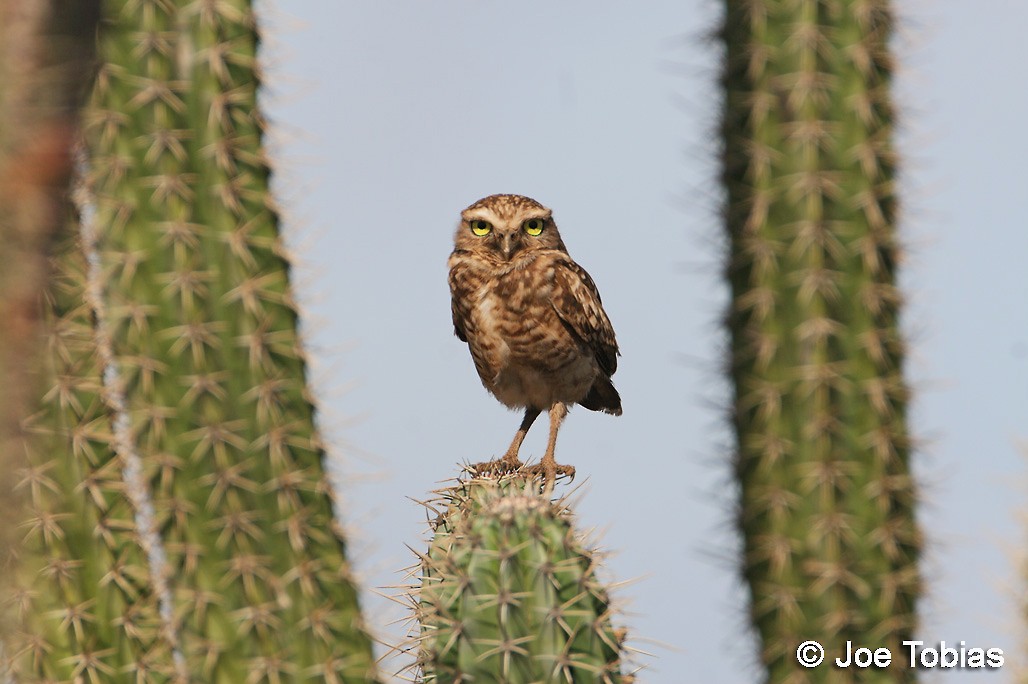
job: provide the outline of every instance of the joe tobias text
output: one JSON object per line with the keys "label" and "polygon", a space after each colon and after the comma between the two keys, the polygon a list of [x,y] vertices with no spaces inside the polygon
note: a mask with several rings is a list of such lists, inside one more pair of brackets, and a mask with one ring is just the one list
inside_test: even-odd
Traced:
{"label": "joe tobias text", "polygon": [[[994,648],[967,647],[965,641],[960,641],[958,646],[948,645],[944,640],[936,646],[926,646],[924,641],[905,640],[901,643],[905,648],[902,654],[906,659],[907,666],[914,668],[983,668],[998,669],[1004,665],[1004,655],[1002,649]],[[893,661],[893,655],[889,648],[881,647],[873,649],[865,647],[854,647],[853,641],[847,641],[844,654],[834,660],[835,665],[840,668],[863,667],[888,668]]]}

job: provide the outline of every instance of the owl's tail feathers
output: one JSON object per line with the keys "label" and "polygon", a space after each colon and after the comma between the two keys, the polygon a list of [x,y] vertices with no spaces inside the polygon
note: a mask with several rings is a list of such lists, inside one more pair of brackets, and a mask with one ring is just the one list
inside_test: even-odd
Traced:
{"label": "owl's tail feathers", "polygon": [[608,377],[601,375],[594,383],[586,396],[577,403],[590,410],[603,412],[615,415],[622,415],[621,397]]}

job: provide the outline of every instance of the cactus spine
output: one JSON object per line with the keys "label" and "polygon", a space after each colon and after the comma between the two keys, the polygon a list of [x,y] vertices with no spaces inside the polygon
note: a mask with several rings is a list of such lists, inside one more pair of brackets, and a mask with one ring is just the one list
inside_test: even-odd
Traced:
{"label": "cactus spine", "polygon": [[621,676],[623,632],[612,628],[609,594],[596,577],[597,553],[586,548],[572,527],[566,507],[539,495],[536,484],[518,477],[504,480],[475,479],[441,492],[444,511],[432,525],[434,534],[428,553],[420,558],[421,583],[416,593],[415,610],[420,626],[418,666],[425,681],[582,682],[628,682],[631,676]]}
{"label": "cactus spine", "polygon": [[737,437],[736,472],[741,494],[738,523],[744,542],[742,573],[750,589],[752,623],[759,636],[768,681],[909,681],[916,671],[905,667],[844,671],[829,667],[805,670],[795,663],[795,647],[807,638],[820,640],[831,655],[848,639],[902,650],[901,641],[912,633],[920,582],[917,564],[921,543],[914,517],[915,494],[906,421],[908,389],[902,374],[904,350],[898,323],[895,157],[892,145],[893,109],[890,98],[892,18],[887,0],[727,0],[721,38],[725,47],[722,173],[729,254],[727,273],[732,298],[726,322],[731,336],[730,372],[734,388],[733,422]]}

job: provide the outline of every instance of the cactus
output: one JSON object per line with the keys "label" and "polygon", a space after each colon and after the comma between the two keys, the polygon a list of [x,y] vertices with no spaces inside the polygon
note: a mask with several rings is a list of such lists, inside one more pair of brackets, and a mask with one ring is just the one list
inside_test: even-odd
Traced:
{"label": "cactus", "polygon": [[171,585],[176,637],[188,670],[204,682],[272,681],[313,678],[329,681],[366,681],[374,676],[370,640],[362,624],[325,469],[325,457],[305,383],[306,363],[297,332],[297,309],[289,290],[289,265],[280,238],[278,216],[268,188],[270,172],[262,144],[264,123],[258,106],[257,27],[249,0],[217,3],[109,1],[99,48],[103,63],[88,113],[89,185],[94,196],[103,294],[117,380],[153,501]]}
{"label": "cactus", "polygon": [[726,272],[732,295],[726,323],[730,334],[730,374],[734,389],[732,418],[737,444],[735,470],[741,493],[737,521],[743,540],[742,573],[750,591],[750,617],[760,640],[767,681],[911,681],[917,671],[895,664],[887,670],[840,671],[830,667],[806,670],[796,664],[796,648],[803,640],[816,639],[835,655],[847,639],[903,652],[900,642],[912,634],[920,585],[917,563],[922,541],[914,516],[916,494],[910,468],[911,443],[907,429],[908,388],[903,376],[904,349],[898,321],[902,301],[895,282],[899,253],[895,225],[897,208],[889,41],[893,23],[887,0],[787,0],[779,2],[727,0],[723,28],[722,182],[726,190],[724,214],[729,250]]}
{"label": "cactus", "polygon": [[[47,357],[52,388],[30,426],[34,433],[19,477],[29,508],[17,561],[15,605],[23,627],[3,643],[18,681],[233,682],[308,679],[367,682],[375,677],[369,637],[363,628],[332,502],[296,329],[297,320],[262,148],[262,122],[257,108],[256,29],[249,3],[107,3],[99,49],[102,65],[86,115],[89,214],[95,214],[97,261],[87,299],[85,253],[68,231],[50,304],[53,314]],[[148,558],[150,528],[142,511],[150,493],[163,546]],[[130,457],[140,457],[145,478],[135,492]],[[159,610],[160,594],[171,580],[169,615]]]}
{"label": "cactus", "polygon": [[76,232],[67,231],[58,245],[53,280],[44,303],[49,333],[44,353],[48,390],[43,396],[43,407],[27,424],[32,438],[27,443],[27,466],[18,472],[17,483],[29,501],[29,516],[20,527],[23,537],[17,575],[20,592],[15,596],[23,632],[11,639],[14,675],[21,684],[52,681],[167,682],[173,678],[172,649],[158,612],[158,596],[149,571],[146,546],[139,534],[122,473],[124,463],[115,450],[109,407],[103,398],[100,364],[94,340],[93,315],[86,298],[87,266]]}
{"label": "cactus", "polygon": [[[40,294],[50,278],[50,254],[65,222],[68,187],[72,164],[71,150],[94,51],[94,34],[98,17],[99,0],[0,0],[0,328],[0,520],[15,521],[24,517],[27,498],[14,491],[14,473],[26,469],[25,453],[31,439],[24,429],[24,419],[37,410],[42,380]],[[17,629],[10,599],[14,590],[16,529],[10,524],[0,525],[0,642],[9,639]],[[0,661],[5,650],[0,643]]]}
{"label": "cactus", "polygon": [[412,597],[416,619],[420,624],[417,665],[424,681],[583,682],[628,682],[632,677],[621,674],[624,633],[612,627],[609,593],[595,576],[598,554],[586,548],[571,524],[569,512],[563,502],[555,503],[539,495],[537,484],[518,475],[497,480],[485,478],[470,480],[439,492],[444,510],[432,524],[434,534],[428,553],[420,558],[421,580]]}

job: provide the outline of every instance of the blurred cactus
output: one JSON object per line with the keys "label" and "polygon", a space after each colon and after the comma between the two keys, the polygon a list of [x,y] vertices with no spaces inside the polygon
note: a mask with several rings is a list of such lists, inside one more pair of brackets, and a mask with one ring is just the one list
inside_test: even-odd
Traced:
{"label": "blurred cactus", "polygon": [[844,671],[826,667],[806,670],[796,664],[795,649],[802,640],[816,639],[836,655],[847,639],[901,651],[900,641],[911,636],[920,584],[917,562],[922,540],[914,518],[915,488],[911,475],[907,414],[908,388],[902,374],[904,349],[898,322],[901,298],[897,288],[896,190],[889,43],[893,23],[887,0],[787,0],[783,2],[726,0],[723,29],[722,181],[726,190],[725,219],[730,253],[726,269],[732,297],[726,323],[731,336],[730,374],[734,387],[733,421],[737,440],[736,472],[740,488],[738,523],[744,542],[742,573],[750,590],[752,623],[759,636],[767,681],[910,681],[917,671],[905,667]]}
{"label": "blurred cactus", "polygon": [[595,577],[598,555],[584,545],[563,502],[554,503],[539,494],[537,484],[517,475],[499,480],[475,479],[441,491],[438,503],[445,509],[432,524],[434,535],[428,552],[418,566],[421,578],[411,598],[420,627],[418,664],[423,681],[582,682],[629,682],[632,676],[621,674],[624,633],[612,627],[610,601],[607,590]]}
{"label": "blurred cactus", "polygon": [[85,116],[88,257],[69,231],[50,303],[53,316],[47,360],[51,387],[42,412],[30,423],[34,437],[20,482],[32,509],[22,527],[28,533],[19,555],[17,607],[26,619],[21,634],[7,642],[20,684],[34,681],[365,682],[376,679],[370,639],[362,622],[314,417],[277,213],[271,197],[259,107],[258,34],[249,0],[220,3],[106,1],[98,46],[100,66]]}
{"label": "blurred cactus", "polygon": [[[11,474],[26,469],[25,453],[28,446],[23,420],[37,409],[42,385],[40,352],[43,336],[40,311],[40,295],[50,278],[50,256],[53,245],[66,221],[68,188],[72,167],[71,150],[78,123],[80,105],[89,84],[99,5],[97,0],[0,0],[0,327],[0,519],[10,521],[24,518],[27,499],[14,491],[15,479]],[[15,587],[10,583],[16,574],[12,563],[16,529],[10,524],[0,525],[0,644],[16,630],[9,598]]]}

